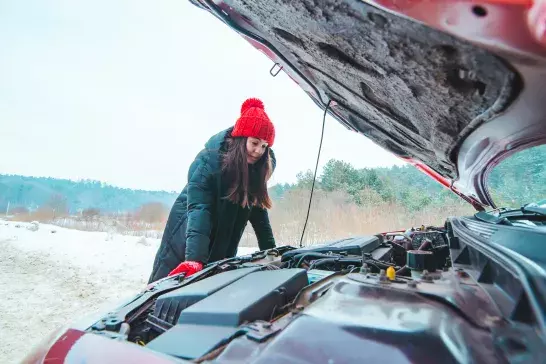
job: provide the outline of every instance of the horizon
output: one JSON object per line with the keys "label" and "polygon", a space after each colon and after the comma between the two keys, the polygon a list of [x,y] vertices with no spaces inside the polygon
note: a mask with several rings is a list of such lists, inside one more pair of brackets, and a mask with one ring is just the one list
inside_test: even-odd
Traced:
{"label": "horizon", "polygon": [[[27,175],[12,173],[7,173],[0,171],[0,177],[4,176],[25,178],[46,179],[52,179],[62,181],[66,181],[74,183],[98,183],[104,186],[120,189],[125,189],[134,191],[151,192],[157,192],[174,193],[178,194],[185,186],[181,186],[179,190],[151,189],[134,188],[120,185],[112,184],[105,181],[87,178],[76,179],[44,175]],[[410,164],[372,167],[366,167],[358,168],[345,160],[339,160],[339,161],[350,164],[354,168],[358,170],[365,169],[372,170],[379,169],[406,168],[413,168]],[[267,188],[271,188],[277,185],[292,185],[296,182],[279,182],[272,184]],[[324,169],[324,164],[317,172],[317,179],[318,181]],[[303,170],[297,173],[305,173],[307,170]],[[335,159],[333,158],[325,162],[333,160]],[[308,169],[312,172],[315,170]]]}

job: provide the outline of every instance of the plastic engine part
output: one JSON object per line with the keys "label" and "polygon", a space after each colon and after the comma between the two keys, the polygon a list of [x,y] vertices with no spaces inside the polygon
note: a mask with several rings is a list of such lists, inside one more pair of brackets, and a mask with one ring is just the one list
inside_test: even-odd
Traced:
{"label": "plastic engine part", "polygon": [[240,330],[237,328],[222,326],[188,325],[177,325],[150,342],[145,346],[149,349],[184,359],[192,360],[201,357],[225,343],[229,342],[230,338],[234,337]]}
{"label": "plastic engine part", "polygon": [[436,263],[433,252],[428,251],[416,250],[411,250],[407,252],[407,265],[410,269],[418,271],[428,270],[430,272],[436,271]]}
{"label": "plastic engine part", "polygon": [[309,284],[319,281],[335,273],[331,271],[312,269],[307,271],[308,280]]}
{"label": "plastic engine part", "polygon": [[270,320],[278,308],[284,305],[294,298],[308,283],[308,278],[305,269],[282,269],[284,270],[261,271],[250,274],[238,280],[227,287],[215,293],[186,309],[182,311],[178,321],[179,324],[191,324],[225,326],[235,327],[245,322],[251,322],[257,320]]}
{"label": "plastic engine part", "polygon": [[181,312],[185,309],[207,297],[234,282],[251,273],[258,271],[261,267],[250,267],[224,272],[172,291],[159,297],[156,302],[153,315],[158,318],[171,324],[176,324]]}
{"label": "plastic engine part", "polygon": [[382,247],[378,248],[372,252],[371,251],[372,258],[377,260],[384,261],[390,261],[391,257],[393,253],[393,248],[391,247]]}
{"label": "plastic engine part", "polygon": [[309,247],[292,250],[287,252],[282,255],[282,261],[286,261],[297,255],[307,253],[326,253],[331,252],[337,254],[343,254],[360,256],[366,253],[370,253],[381,245],[380,239],[376,236],[364,236],[360,237],[356,237],[329,242],[322,244]]}

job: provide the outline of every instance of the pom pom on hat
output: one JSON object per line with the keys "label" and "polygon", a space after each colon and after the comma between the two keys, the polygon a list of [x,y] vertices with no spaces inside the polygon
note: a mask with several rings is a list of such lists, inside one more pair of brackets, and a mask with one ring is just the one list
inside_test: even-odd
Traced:
{"label": "pom pom on hat", "polygon": [[249,109],[255,107],[264,110],[264,105],[262,101],[256,98],[249,98],[242,104],[241,109],[241,114],[243,114]]}
{"label": "pom pom on hat", "polygon": [[273,145],[275,136],[275,131],[274,126],[265,111],[263,102],[256,98],[250,98],[243,102],[241,109],[241,114],[237,121],[231,134],[234,137],[252,137],[261,139],[267,141],[270,148]]}

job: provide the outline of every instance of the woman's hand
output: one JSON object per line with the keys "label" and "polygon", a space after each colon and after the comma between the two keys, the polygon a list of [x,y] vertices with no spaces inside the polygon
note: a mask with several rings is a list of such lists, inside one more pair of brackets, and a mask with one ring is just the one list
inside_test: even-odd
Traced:
{"label": "woman's hand", "polygon": [[175,275],[181,273],[185,273],[185,277],[188,277],[202,270],[204,265],[200,262],[190,261],[185,261],[178,265],[175,269],[171,271],[168,275],[169,276]]}

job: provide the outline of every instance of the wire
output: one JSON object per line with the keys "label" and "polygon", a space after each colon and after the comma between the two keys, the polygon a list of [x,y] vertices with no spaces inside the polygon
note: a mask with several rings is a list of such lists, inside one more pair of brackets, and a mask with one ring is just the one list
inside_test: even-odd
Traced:
{"label": "wire", "polygon": [[329,100],[327,105],[324,111],[322,127],[320,142],[317,157],[313,180],[312,184],[311,191],[308,208],[304,225],[302,233],[300,240],[300,249],[303,245],[303,240],[305,233],[309,217],[311,206],[317,173],[321,150],[322,148],[323,139],[325,126],[326,116],[332,102],[332,100]]}

